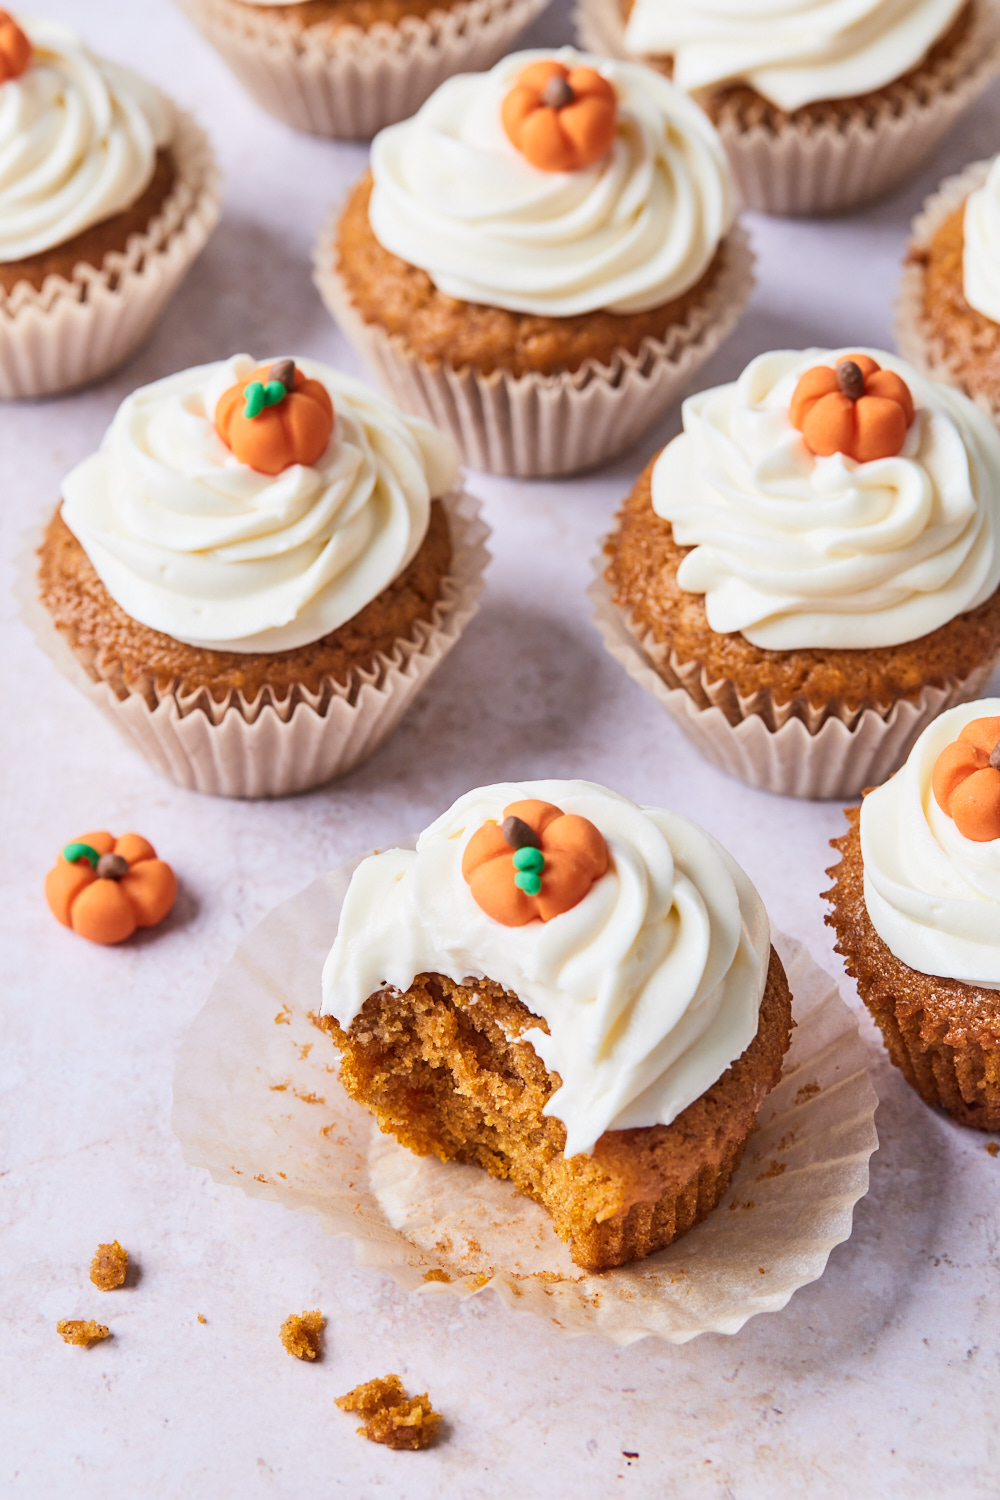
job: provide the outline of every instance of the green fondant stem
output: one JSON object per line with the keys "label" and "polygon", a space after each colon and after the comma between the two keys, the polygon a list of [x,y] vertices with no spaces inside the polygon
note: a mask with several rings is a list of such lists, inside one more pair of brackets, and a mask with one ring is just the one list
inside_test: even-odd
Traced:
{"label": "green fondant stem", "polygon": [[62,856],[67,862],[74,863],[85,858],[95,870],[100,857],[97,851],[91,846],[83,842],[75,841],[69,843],[62,849]]}

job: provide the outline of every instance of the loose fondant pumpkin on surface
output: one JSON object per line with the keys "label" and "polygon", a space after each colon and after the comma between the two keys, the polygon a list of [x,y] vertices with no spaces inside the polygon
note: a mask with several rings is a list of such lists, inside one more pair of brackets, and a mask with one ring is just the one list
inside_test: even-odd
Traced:
{"label": "loose fondant pumpkin on surface", "polygon": [[554,59],[536,61],[524,68],[502,104],[502,123],[509,139],[534,167],[547,172],[568,172],[587,167],[602,158],[614,143],[617,115],[617,98],[612,84],[594,69],[587,67],[568,68]]}
{"label": "loose fondant pumpkin on surface", "polygon": [[16,79],[25,72],[30,62],[32,49],[29,39],[11,15],[5,10],[0,9],[0,84]]}
{"label": "loose fondant pumpkin on surface", "polygon": [[125,940],[139,927],[151,927],[161,922],[173,906],[178,886],[171,866],[156,857],[154,848],[141,836],[130,832],[117,839],[106,831],[85,834],[63,847],[55,867],[46,876],[45,893],[50,908],[59,921],[90,941],[109,945]]}
{"label": "loose fondant pumpkin on surface", "polygon": [[240,462],[273,477],[293,464],[312,465],[323,455],[333,433],[334,411],[329,393],[320,381],[308,378],[289,359],[267,367],[260,367],[225,392],[216,406],[215,426],[222,439]]}
{"label": "loose fondant pumpkin on surface", "polygon": [[985,842],[1000,838],[1000,717],[984,717],[970,722],[961,731],[956,741],[945,747],[936,760],[932,776],[932,792],[939,806],[952,819],[961,834],[972,841]]}
{"label": "loose fondant pumpkin on surface", "polygon": [[539,917],[544,923],[578,905],[593,884],[608,868],[608,850],[602,834],[589,820],[574,814],[565,814],[557,806],[532,798],[506,807],[502,824],[489,821],[470,838],[463,857],[462,873],[476,902],[486,914],[506,926],[522,926]]}
{"label": "loose fondant pumpkin on surface", "polygon": [[841,453],[861,463],[895,456],[901,449],[914,415],[914,403],[908,386],[896,372],[882,369],[875,360],[860,353],[838,361],[837,367],[817,366],[805,372],[797,384],[789,410],[790,420],[815,455],[826,456]]}

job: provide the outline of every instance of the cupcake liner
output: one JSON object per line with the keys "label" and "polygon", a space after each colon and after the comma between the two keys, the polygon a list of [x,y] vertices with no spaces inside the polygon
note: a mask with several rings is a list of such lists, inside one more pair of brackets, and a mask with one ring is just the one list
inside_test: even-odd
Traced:
{"label": "cupcake liner", "polygon": [[858,710],[834,701],[818,710],[799,700],[780,705],[764,690],[746,699],[730,681],[710,681],[700,666],[682,663],[659,647],[654,656],[632,632],[626,614],[613,602],[611,588],[603,574],[606,561],[602,553],[595,562],[596,577],[587,591],[594,607],[593,619],[608,651],[635,681],[658,700],[701,754],[720,770],[762,790],[811,799],[846,799],[859,796],[865,787],[882,783],[902,764],[922,730],[944,710],[977,697],[994,668],[992,660],[945,688],[925,687],[916,701],[900,700],[881,711],[871,707]]}
{"label": "cupcake liner", "polygon": [[994,1132],[1000,1129],[1000,1080],[997,1063],[997,1050],[971,1041],[955,1046],[922,1035],[921,1015],[905,1013],[888,995],[862,996],[880,1031],[890,1059],[925,1103],[944,1110],[963,1126]]}
{"label": "cupcake liner", "polygon": [[476,1168],[416,1156],[379,1131],[372,1117],[349,1098],[335,1077],[337,1053],[327,1033],[316,1029],[322,967],[356,861],[321,878],[277,909],[239,947],[183,1041],[174,1079],[173,1125],[188,1164],[206,1168],[216,1181],[318,1216],[326,1233],[353,1238],[357,1263],[389,1273],[401,1288],[431,1296],[464,1298],[491,1287],[507,1307],[539,1317],[563,1334],[597,1333],[622,1346],[652,1335],[681,1344],[704,1332],[736,1333],[755,1313],[783,1308],[796,1290],[821,1276],[832,1248],[850,1236],[854,1206],[867,1191],[876,1102],[856,1021],[833,982],[795,940],[773,933],[794,997],[796,1025],[780,1082],[764,1101],[740,1168],[717,1210],[673,1246],[634,1265],[602,1273],[586,1273],[573,1263],[540,1206]]}
{"label": "cupcake liner", "polygon": [[[983,92],[1000,70],[1000,12],[992,0],[980,0],[968,34],[940,70],[940,85],[929,90],[897,82],[884,109],[862,109],[811,127],[759,123],[748,126],[724,112],[716,124],[742,197],[747,207],[774,215],[834,214],[886,196],[918,169],[956,119]],[[636,61],[624,46],[625,25],[618,0],[578,0],[575,18],[580,44],[591,52]]]}
{"label": "cupcake liner", "polygon": [[481,520],[478,502],[462,491],[445,497],[454,555],[430,621],[417,623],[409,639],[397,643],[391,655],[379,655],[370,671],[354,670],[346,684],[327,679],[318,693],[298,689],[281,701],[265,690],[251,701],[235,691],[219,702],[203,691],[188,696],[160,690],[151,682],[141,691],[115,687],[91,674],[63,638],[37,597],[35,549],[22,563],[18,588],[23,617],[44,651],[107,717],[124,737],[156,770],[185,788],[216,795],[247,798],[277,797],[306,791],[346,773],[372,754],[396,727],[418,692],[453,646],[477,610],[488,553],[484,544],[490,530]]}
{"label": "cupcake liner", "polygon": [[457,369],[419,359],[402,338],[362,319],[336,266],[337,212],[323,225],[314,258],[316,286],[332,315],[398,404],[450,434],[470,468],[521,477],[555,477],[588,469],[625,451],[684,393],[691,380],[731,331],[745,307],[753,284],[753,257],[745,231],[737,225],[726,238],[725,264],[711,289],[664,341],[647,338],[636,355],[623,351],[607,366],[590,359],[575,372],[546,376],[531,373],[516,377],[501,370],[484,376],[469,366]]}
{"label": "cupcake liner", "polygon": [[125,251],[109,253],[100,268],[78,264],[71,280],[57,275],[48,276],[40,290],[23,281],[8,294],[0,290],[0,399],[6,400],[54,394],[102,378],[130,357],[149,335],[181,280],[215,228],[220,214],[219,174],[207,136],[189,115],[175,108],[176,132],[172,147],[178,177],[161,210],[143,232],[130,235]]}
{"label": "cupcake liner", "polygon": [[516,38],[544,9],[549,0],[469,0],[423,17],[407,16],[396,26],[380,23],[368,30],[352,27],[321,35],[322,27],[292,34],[284,17],[218,0],[179,0],[180,5],[262,108],[297,130],[338,139],[367,139],[386,126],[410,117],[445,79],[457,73],[485,71],[509,51]]}

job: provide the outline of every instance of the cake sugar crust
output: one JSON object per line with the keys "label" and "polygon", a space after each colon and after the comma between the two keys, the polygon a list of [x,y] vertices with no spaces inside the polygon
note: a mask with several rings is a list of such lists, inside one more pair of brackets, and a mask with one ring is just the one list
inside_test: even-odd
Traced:
{"label": "cake sugar crust", "polygon": [[983,395],[993,407],[1000,407],[1000,325],[973,308],[966,300],[964,289],[964,227],[965,205],[964,201],[939,225],[926,246],[911,246],[906,260],[922,269],[922,313],[926,336],[939,347],[948,364],[958,367],[967,390],[972,395]]}

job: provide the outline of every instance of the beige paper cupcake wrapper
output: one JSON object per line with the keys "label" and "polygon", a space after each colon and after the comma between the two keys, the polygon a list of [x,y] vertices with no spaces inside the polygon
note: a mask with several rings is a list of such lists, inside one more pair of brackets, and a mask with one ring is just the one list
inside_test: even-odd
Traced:
{"label": "beige paper cupcake wrapper", "polygon": [[[776,129],[765,124],[744,125],[734,117],[723,115],[717,126],[745,205],[769,214],[796,215],[840,212],[886,196],[917,170],[957,118],[981,94],[1000,70],[1000,14],[993,0],[981,0],[968,35],[942,67],[939,85],[929,92],[896,83],[903,107],[852,113],[824,125],[807,128],[790,123]],[[591,52],[636,61],[624,46],[624,25],[619,0],[578,0],[575,16],[580,44]]]}
{"label": "beige paper cupcake wrapper", "polygon": [[780,1082],[764,1102],[740,1168],[717,1210],[669,1249],[623,1269],[592,1275],[575,1266],[541,1207],[475,1168],[416,1156],[379,1131],[371,1116],[347,1096],[336,1078],[338,1055],[327,1034],[315,1028],[322,968],[356,860],[317,881],[274,911],[236,951],[183,1042],[174,1078],[173,1125],[188,1164],[206,1168],[216,1181],[318,1216],[326,1232],[354,1239],[357,1263],[389,1273],[402,1288],[429,1296],[466,1298],[490,1287],[509,1308],[536,1315],[564,1334],[597,1333],[622,1346],[651,1335],[681,1344],[704,1332],[736,1333],[754,1314],[781,1309],[797,1289],[821,1276],[832,1248],[850,1236],[854,1206],[867,1191],[870,1154],[876,1149],[875,1097],[855,1019],[831,980],[795,940],[771,933],[788,973],[796,1025]]}
{"label": "beige paper cupcake wrapper", "polygon": [[176,133],[172,148],[177,174],[175,185],[160,211],[143,232],[131,235],[126,250],[107,254],[100,268],[79,264],[70,280],[52,274],[39,290],[22,281],[8,295],[0,290],[0,400],[50,395],[102,378],[131,356],[147,337],[219,220],[219,173],[206,135],[188,114],[176,109]]}
{"label": "beige paper cupcake wrapper", "polygon": [[549,0],[467,0],[424,17],[405,16],[397,26],[380,23],[368,30],[352,27],[324,34],[321,26],[293,33],[286,17],[232,4],[232,0],[178,0],[184,10],[262,108],[294,128],[317,135],[343,139],[367,139],[386,126],[410,117],[445,79],[457,73],[485,71],[507,53],[520,33],[542,12]]}
{"label": "beige paper cupcake wrapper", "polygon": [[588,469],[625,451],[683,394],[696,373],[729,334],[745,308],[753,283],[753,257],[745,231],[737,225],[726,238],[726,261],[712,288],[665,340],[646,339],[636,356],[623,351],[609,367],[590,360],[573,373],[551,376],[528,374],[518,377],[500,370],[484,376],[470,367],[457,369],[419,359],[401,338],[362,320],[336,268],[336,212],[322,228],[314,259],[316,285],[332,315],[399,405],[450,434],[470,467],[520,477],[555,477]]}
{"label": "beige paper cupcake wrapper", "polygon": [[993,670],[993,661],[946,688],[926,687],[915,701],[900,700],[884,709],[853,709],[834,701],[817,711],[801,700],[779,705],[766,691],[745,698],[731,681],[710,681],[699,665],[681,662],[648,637],[636,639],[625,612],[614,604],[610,586],[602,574],[607,561],[602,554],[596,561],[596,576],[587,592],[594,606],[593,619],[610,654],[665,708],[694,746],[717,768],[757,788],[785,795],[816,799],[847,799],[859,796],[865,787],[881,784],[902,764],[922,730],[944,710],[977,697]]}
{"label": "beige paper cupcake wrapper", "polygon": [[416,696],[477,611],[488,554],[484,543],[490,531],[480,518],[478,502],[463,492],[444,497],[452,538],[453,558],[430,622],[418,622],[410,638],[399,642],[391,656],[380,655],[371,671],[354,671],[346,685],[329,679],[318,694],[299,689],[282,701],[265,692],[250,702],[236,691],[217,703],[205,692],[184,696],[147,687],[147,693],[124,690],[119,695],[109,682],[92,678],[62,636],[37,596],[35,551],[23,561],[18,588],[23,617],[44,651],[105,715],[128,742],[161,774],[192,790],[224,796],[248,798],[275,797],[307,791],[349,771],[372,754],[393,731]]}

